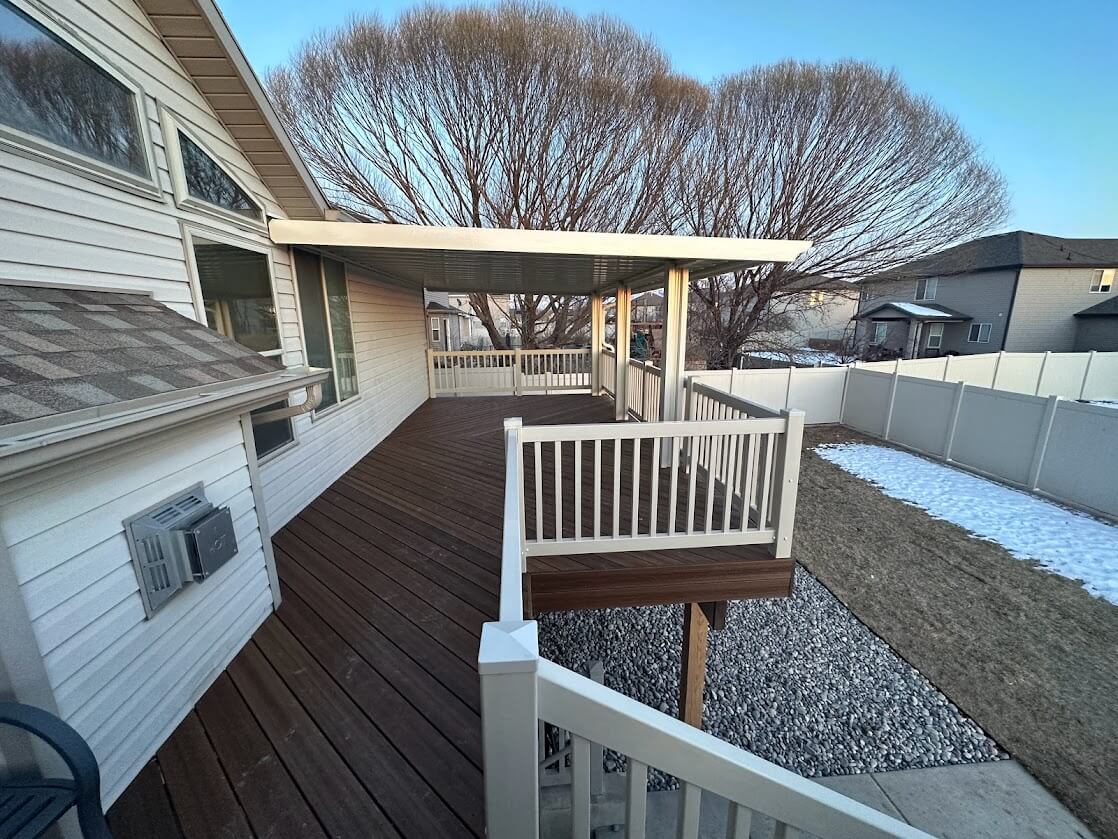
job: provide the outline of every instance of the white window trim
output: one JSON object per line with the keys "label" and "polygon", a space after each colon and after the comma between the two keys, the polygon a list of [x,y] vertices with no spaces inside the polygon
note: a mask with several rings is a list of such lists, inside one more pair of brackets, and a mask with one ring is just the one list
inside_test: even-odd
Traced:
{"label": "white window trim", "polygon": [[1092,272],[1091,285],[1089,289],[1089,293],[1109,293],[1112,291],[1115,278],[1118,273],[1118,269],[1111,268],[1109,269],[1097,269]]}
{"label": "white window trim", "polygon": [[441,344],[441,329],[438,317],[431,317],[431,333],[430,338],[433,343]]}
{"label": "white window trim", "polygon": [[98,182],[146,197],[162,198],[162,191],[156,178],[157,167],[150,130],[147,99],[142,87],[90,46],[80,34],[39,3],[31,0],[8,0],[11,4],[25,14],[129,90],[134,98],[145,163],[148,171],[147,176],[140,175],[88,156],[46,139],[5,124],[0,124],[0,147],[26,158],[41,161]]}
{"label": "white window trim", "polygon": [[[972,323],[968,329],[967,343],[990,343],[992,334],[992,323],[980,322],[982,323]],[[973,338],[971,336],[975,327],[978,327],[977,337]],[[982,328],[986,326],[986,338],[982,340]]]}
{"label": "white window trim", "polygon": [[[884,321],[873,321],[872,323],[873,331],[870,338],[870,346],[879,346],[885,343],[888,337],[888,322]],[[877,336],[880,327],[884,327],[884,333],[880,339]]]}
{"label": "white window trim", "polygon": [[[160,106],[160,122],[175,203],[178,208],[205,214],[255,232],[267,234],[267,211],[264,203],[252,189],[213,153],[209,143],[203,141],[197,133],[185,125],[184,121],[168,108]],[[178,135],[180,131],[200,147],[237,186],[256,204],[261,214],[260,219],[254,219],[195,197],[189,193]]]}
{"label": "white window trim", "polygon": [[263,357],[277,357],[283,360],[284,346],[283,323],[276,288],[272,248],[255,242],[202,227],[181,223],[180,227],[185,251],[192,298],[195,310],[195,319],[203,326],[208,328],[204,300],[200,284],[200,278],[194,252],[194,240],[197,238],[220,243],[259,253],[264,256],[273,303],[276,315],[277,336],[280,344],[278,349],[259,352]]}
{"label": "white window trim", "polygon": [[[920,284],[921,280],[917,280],[917,284],[914,293],[914,302],[927,302],[935,300],[938,289],[938,278],[924,278],[923,281],[925,285],[925,296],[920,298]],[[927,295],[930,290],[930,296]]]}
{"label": "white window trim", "polygon": [[[927,349],[941,349],[942,345],[944,329],[944,324],[940,323],[930,323],[928,327],[926,346]],[[936,340],[933,345],[933,338]]]}

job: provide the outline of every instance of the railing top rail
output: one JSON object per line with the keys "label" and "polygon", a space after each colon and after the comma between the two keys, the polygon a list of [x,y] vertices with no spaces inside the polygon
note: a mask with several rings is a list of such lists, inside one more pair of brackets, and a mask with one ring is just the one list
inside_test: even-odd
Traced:
{"label": "railing top rail", "polygon": [[554,725],[577,732],[582,736],[723,797],[811,833],[822,836],[930,839],[926,833],[807,779],[549,661],[543,658],[538,661],[539,717]]}
{"label": "railing top rail", "polygon": [[578,440],[606,440],[649,439],[659,437],[678,437],[780,433],[787,430],[787,418],[780,416],[731,420],[678,421],[633,423],[604,423],[573,425],[542,425],[524,426],[520,435],[521,442],[558,442]]}
{"label": "railing top rail", "polygon": [[591,351],[586,348],[556,348],[534,349],[510,348],[512,349],[464,350],[431,350],[434,356],[469,356],[492,355],[512,355],[518,352],[522,355],[588,355]]}
{"label": "railing top rail", "polygon": [[782,412],[759,404],[731,394],[725,391],[691,378],[690,383],[695,392],[724,403],[743,411],[753,416],[774,418],[782,416]]}

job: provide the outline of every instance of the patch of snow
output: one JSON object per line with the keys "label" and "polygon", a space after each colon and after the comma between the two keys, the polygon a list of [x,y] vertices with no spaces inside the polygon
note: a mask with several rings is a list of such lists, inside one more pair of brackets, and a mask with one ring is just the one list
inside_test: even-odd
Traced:
{"label": "patch of snow", "polygon": [[791,351],[747,351],[747,355],[752,357],[812,366],[840,366],[847,363],[841,355],[830,351],[818,350],[808,347],[804,347]]}
{"label": "patch of snow", "polygon": [[1118,400],[1092,400],[1088,404],[1098,405],[1111,408],[1118,409]]}
{"label": "patch of snow", "polygon": [[948,313],[938,309],[927,307],[905,302],[891,302],[887,305],[916,317],[934,318],[951,319],[953,316]]}
{"label": "patch of snow", "polygon": [[885,494],[922,508],[932,517],[953,522],[980,537],[1000,544],[1017,558],[1036,561],[1045,570],[1083,583],[1087,591],[1118,606],[1118,527],[1026,493],[904,451],[870,444],[848,443],[816,446],[815,451],[825,459],[880,488]]}

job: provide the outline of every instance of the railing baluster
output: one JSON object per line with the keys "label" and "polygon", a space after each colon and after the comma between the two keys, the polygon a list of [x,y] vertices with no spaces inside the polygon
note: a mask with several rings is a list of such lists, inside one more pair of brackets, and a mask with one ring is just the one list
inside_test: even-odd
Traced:
{"label": "railing baluster", "polygon": [[619,536],[620,512],[620,491],[622,440],[614,439],[613,498],[612,523],[613,525],[612,534],[615,539]]}
{"label": "railing baluster", "polygon": [[679,819],[679,829],[678,833],[679,839],[698,839],[699,820],[701,805],[701,788],[694,784],[685,782],[683,792],[681,808]]}
{"label": "railing baluster", "polygon": [[601,461],[602,439],[595,439],[593,455],[594,460],[593,477],[593,537],[596,540],[601,538]]}
{"label": "railing baluster", "polygon": [[582,539],[582,440],[575,440],[574,445],[574,537],[577,541]]}
{"label": "railing baluster", "polygon": [[647,765],[631,758],[628,760],[627,779],[627,788],[625,818],[625,839],[644,839],[647,808]]}
{"label": "railing baluster", "polygon": [[742,805],[728,802],[728,818],[726,839],[749,839],[752,820],[752,810]]}
{"label": "railing baluster", "polygon": [[670,504],[669,510],[668,535],[674,535],[675,531],[678,502],[678,481],[681,449],[683,444],[683,439],[678,437],[671,437],[672,450],[669,494]]}
{"label": "railing baluster", "polygon": [[[686,510],[686,531],[689,535],[694,533],[695,500],[696,494],[696,481],[698,470],[696,465],[692,464],[689,473],[688,500]],[[699,438],[695,435],[690,435],[692,451],[696,448],[696,440]]]}
{"label": "railing baluster", "polygon": [[563,501],[562,472],[562,444],[559,440],[554,442],[554,464],[555,474],[554,478],[555,488],[555,541],[560,541],[563,537],[562,511]]}
{"label": "railing baluster", "polygon": [[661,437],[653,437],[653,445],[650,468],[651,476],[650,499],[650,510],[649,535],[654,536],[657,532],[657,520],[660,472],[659,463],[660,459]]}
{"label": "railing baluster", "polygon": [[722,484],[723,501],[722,532],[729,532],[734,495],[732,479],[736,464],[736,436],[728,436],[725,443],[727,451]]}
{"label": "railing baluster", "polygon": [[710,533],[712,528],[715,494],[715,486],[717,482],[719,469],[717,465],[720,459],[721,451],[721,437],[711,435],[711,457],[707,472],[706,502],[705,511],[705,522],[704,533]]}
{"label": "railing baluster", "polygon": [[534,444],[535,494],[535,515],[536,525],[535,540],[540,541],[544,540],[543,519],[543,495],[542,491],[543,485],[541,443],[537,440]]}
{"label": "railing baluster", "polygon": [[633,440],[633,449],[632,482],[633,486],[632,495],[631,522],[630,535],[634,537],[638,535],[638,519],[640,488],[640,458],[641,440],[637,438]]}
{"label": "railing baluster", "polygon": [[571,783],[571,831],[572,839],[590,839],[591,824],[590,820],[591,808],[590,785],[590,741],[572,732],[571,736],[572,750]]}
{"label": "railing baluster", "polygon": [[767,528],[767,519],[771,495],[771,487],[773,470],[774,434],[765,434],[764,475],[761,487],[761,493],[759,513],[759,529]]}

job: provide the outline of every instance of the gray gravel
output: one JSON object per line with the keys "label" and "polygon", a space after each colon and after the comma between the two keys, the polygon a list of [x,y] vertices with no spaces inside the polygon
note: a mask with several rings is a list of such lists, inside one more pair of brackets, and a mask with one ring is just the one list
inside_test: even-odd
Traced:
{"label": "gray gravel", "polygon": [[[811,574],[797,566],[794,596],[788,599],[731,602],[725,631],[712,632],[705,695],[704,727],[708,732],[807,777],[834,775],[990,761],[1009,756],[927,680],[866,627]],[[543,616],[540,621],[540,653],[563,666],[581,670],[594,659],[604,662],[606,685],[659,710],[676,716],[682,633],[682,607],[666,606],[558,613]],[[672,786],[669,779],[659,778],[653,786]],[[606,767],[617,768],[612,757]]]}

